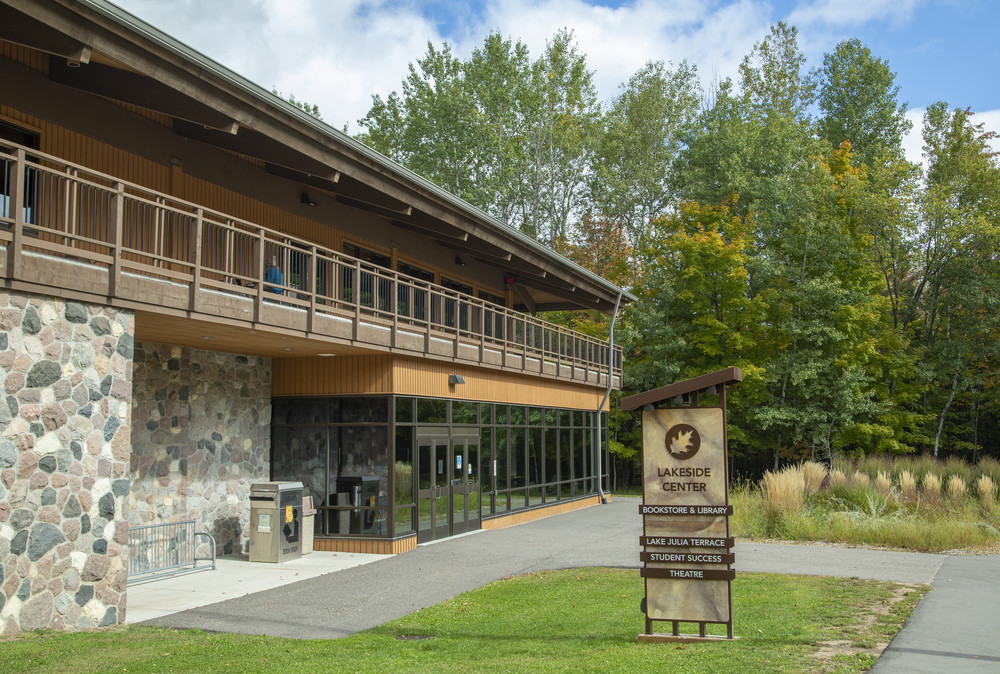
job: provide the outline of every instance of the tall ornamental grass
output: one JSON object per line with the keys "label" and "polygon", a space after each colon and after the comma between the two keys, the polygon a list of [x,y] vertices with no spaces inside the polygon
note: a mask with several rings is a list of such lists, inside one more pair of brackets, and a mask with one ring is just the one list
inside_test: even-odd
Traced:
{"label": "tall ornamental grass", "polygon": [[922,457],[902,457],[892,461],[884,456],[860,461],[837,460],[829,473],[823,465],[809,462],[766,473],[759,485],[742,483],[731,491],[734,514],[731,523],[733,534],[746,537],[826,541],[857,545],[871,545],[925,551],[945,551],[955,549],[1000,551],[1000,506],[997,502],[998,482],[990,473],[1000,468],[1000,463],[988,461],[982,466],[972,466],[960,461],[934,462]]}

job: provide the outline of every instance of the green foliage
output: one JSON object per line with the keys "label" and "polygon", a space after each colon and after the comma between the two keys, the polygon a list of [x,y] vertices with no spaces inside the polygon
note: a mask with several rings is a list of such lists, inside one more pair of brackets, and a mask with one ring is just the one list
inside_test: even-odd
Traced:
{"label": "green foliage", "polygon": [[[1000,256],[1000,166],[987,134],[968,111],[938,103],[928,108],[923,125],[927,174],[902,156],[902,136],[910,128],[891,66],[854,38],[838,44],[810,74],[794,27],[780,22],[742,59],[736,83],[726,80],[704,89],[692,65],[649,62],[634,74],[602,112],[587,63],[571,32],[559,31],[534,58],[523,43],[493,33],[465,61],[434,45],[410,69],[399,93],[376,97],[362,124],[366,142],[638,296],[616,324],[616,339],[625,349],[624,389],[631,394],[733,365],[744,368],[744,381],[729,394],[729,437],[733,454],[757,463],[848,456],[954,455],[975,458],[1000,452]],[[611,468],[620,476],[637,475],[640,436],[634,416],[612,414],[611,431],[616,444]],[[597,337],[607,336],[610,318],[596,312],[557,312],[546,318]]]}

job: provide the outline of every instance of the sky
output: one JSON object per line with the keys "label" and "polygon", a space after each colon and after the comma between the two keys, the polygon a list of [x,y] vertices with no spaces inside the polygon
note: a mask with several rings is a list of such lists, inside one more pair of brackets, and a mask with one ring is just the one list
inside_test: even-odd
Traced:
{"label": "sky", "polygon": [[425,54],[428,42],[438,46],[447,42],[458,57],[465,58],[493,31],[524,42],[535,59],[559,28],[572,30],[592,72],[601,101],[613,101],[623,83],[648,60],[695,63],[703,84],[737,75],[738,64],[779,20],[795,26],[810,69],[822,66],[823,55],[842,40],[858,38],[891,66],[914,128],[904,145],[910,160],[921,161],[920,121],[927,106],[941,99],[952,107],[971,108],[986,129],[1000,132],[1000,42],[994,35],[1000,20],[1000,2],[991,0],[339,0],[113,0],[116,4],[261,86],[319,106],[324,122],[353,134],[361,130],[356,121],[368,112],[372,95],[398,90],[410,64]]}

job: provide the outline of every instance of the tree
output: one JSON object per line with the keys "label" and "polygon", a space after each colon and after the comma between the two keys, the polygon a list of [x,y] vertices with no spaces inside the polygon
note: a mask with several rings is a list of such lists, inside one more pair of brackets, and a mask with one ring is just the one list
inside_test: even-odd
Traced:
{"label": "tree", "polygon": [[926,362],[934,382],[925,398],[925,407],[936,410],[937,422],[934,434],[933,455],[938,455],[948,413],[957,396],[974,384],[973,362],[997,363],[998,294],[1000,290],[1000,271],[995,252],[1000,241],[1000,168],[988,143],[992,136],[971,122],[971,113],[959,109],[949,110],[947,104],[939,102],[930,106],[925,114],[923,134],[928,167],[925,189],[921,203],[922,217],[918,255],[915,265],[917,277],[912,311],[921,315],[916,332],[926,351]]}
{"label": "tree", "polygon": [[585,56],[578,50],[573,33],[562,29],[547,43],[545,53],[532,65],[531,90],[534,94],[528,107],[528,135],[526,139],[529,167],[523,188],[529,197],[524,204],[521,230],[549,244],[566,238],[571,217],[583,214],[583,189],[587,179],[600,110],[593,81],[593,73],[587,68]]}
{"label": "tree", "polygon": [[672,71],[661,61],[647,63],[622,86],[622,92],[604,116],[604,127],[594,161],[594,170],[590,186],[590,200],[593,208],[598,209],[627,232],[634,248],[642,248],[646,229],[653,220],[665,214],[675,203],[669,184],[669,172],[680,148],[679,129],[693,121],[699,101],[699,87],[695,67],[683,62]]}
{"label": "tree", "polygon": [[902,139],[912,126],[905,116],[907,105],[897,103],[899,86],[895,84],[895,75],[886,61],[873,56],[869,49],[856,38],[838,43],[832,53],[824,54],[824,66],[818,73],[819,84],[818,107],[823,113],[818,123],[819,134],[837,148],[845,140],[850,142],[856,159],[870,166],[886,157],[893,158],[902,156]]}
{"label": "tree", "polygon": [[402,84],[402,96],[394,92],[384,101],[377,95],[373,96],[372,107],[364,118],[357,122],[368,130],[359,139],[453,193],[474,203],[478,203],[477,186],[472,179],[481,153],[475,140],[478,117],[474,103],[465,85],[462,62],[454,56],[446,43],[440,50],[428,43],[426,55],[409,66],[409,72]]}

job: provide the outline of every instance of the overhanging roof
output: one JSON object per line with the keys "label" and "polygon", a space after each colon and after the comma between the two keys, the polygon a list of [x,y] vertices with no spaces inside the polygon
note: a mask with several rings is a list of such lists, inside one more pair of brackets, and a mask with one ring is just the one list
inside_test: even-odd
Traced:
{"label": "overhanging roof", "polygon": [[587,308],[611,312],[620,293],[623,301],[634,301],[636,297],[436,185],[105,0],[54,0],[31,2],[0,0],[4,21],[0,22],[0,38],[52,53],[51,80],[172,116],[175,134],[262,159],[270,172],[324,189],[345,205],[370,211],[390,219],[394,225],[422,234],[479,262],[513,274],[522,288],[519,294],[528,310]]}

